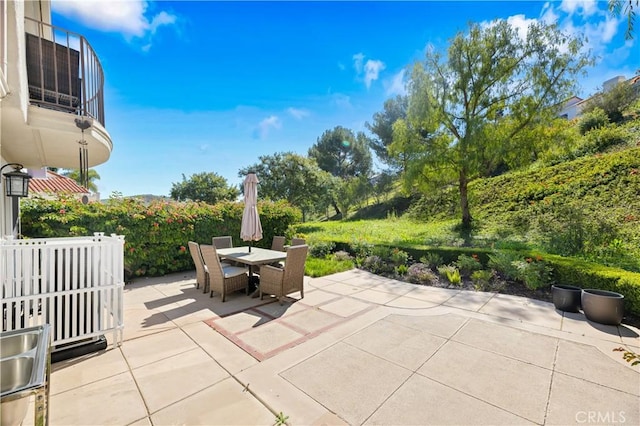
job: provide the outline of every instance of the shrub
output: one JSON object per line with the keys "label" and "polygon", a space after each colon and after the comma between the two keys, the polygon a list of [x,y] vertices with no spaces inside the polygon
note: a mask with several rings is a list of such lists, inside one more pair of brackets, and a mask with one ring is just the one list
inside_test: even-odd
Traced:
{"label": "shrub", "polygon": [[537,258],[526,258],[525,261],[518,260],[513,262],[513,264],[517,271],[517,279],[525,284],[526,287],[531,290],[536,290],[550,285],[552,281],[552,274],[553,268],[547,264],[539,257]]}
{"label": "shrub", "polygon": [[332,242],[314,241],[309,248],[309,256],[319,258],[324,258],[331,254],[336,245]]}
{"label": "shrub", "polygon": [[607,126],[591,130],[582,137],[582,144],[571,154],[575,157],[603,152],[613,146],[626,144],[632,135],[624,128],[616,126]]}
{"label": "shrub", "polygon": [[337,261],[349,261],[353,260],[353,258],[348,252],[344,251],[341,250],[334,253],[333,254],[333,259]]}
{"label": "shrub", "polygon": [[600,108],[594,108],[592,111],[582,114],[579,120],[578,125],[579,130],[581,135],[585,135],[589,131],[605,126],[609,123],[609,119],[605,111]]}
{"label": "shrub", "polygon": [[462,284],[460,273],[458,269],[454,266],[450,265],[443,265],[437,268],[440,275],[446,278],[451,284],[458,285]]}
{"label": "shrub", "polygon": [[[113,233],[125,236],[124,254],[125,276],[127,280],[134,276],[157,275],[193,269],[194,265],[186,246],[189,240],[211,245],[212,235],[232,235],[235,245],[244,244],[239,237],[243,203],[223,202],[213,205],[195,202],[155,201],[148,204],[133,198],[111,198],[105,202],[84,204],[72,197],[62,196],[56,199],[29,198],[22,203],[21,214],[23,236],[33,238],[66,237],[73,236],[90,235],[94,232],[103,232],[108,235]],[[268,247],[274,235],[283,235],[289,226],[301,219],[301,212],[285,202],[260,201],[258,207],[263,229],[263,239],[254,244],[260,247]]]}
{"label": "shrub", "polygon": [[434,252],[427,252],[424,256],[420,257],[420,262],[427,265],[431,268],[434,269],[443,264],[443,258],[438,253]]}
{"label": "shrub", "polygon": [[413,283],[422,284],[429,284],[433,283],[437,281],[437,277],[426,263],[415,263],[409,267],[405,276],[408,281]]}
{"label": "shrub", "polygon": [[454,263],[458,268],[463,276],[470,276],[473,272],[482,269],[482,265],[479,260],[478,256],[474,254],[470,256],[464,254],[460,254],[458,260]]}
{"label": "shrub", "polygon": [[375,274],[381,274],[391,272],[395,269],[387,263],[381,258],[378,256],[372,255],[366,257],[363,261],[361,265],[363,269],[367,270]]}
{"label": "shrub", "polygon": [[408,267],[406,264],[403,264],[396,266],[394,269],[397,275],[402,276],[403,276],[407,273],[408,269]]}
{"label": "shrub", "polygon": [[355,240],[350,243],[350,251],[354,254],[356,258],[363,259],[372,254],[372,251],[374,247],[373,245],[363,240]]}
{"label": "shrub", "polygon": [[489,284],[493,277],[493,272],[488,270],[475,270],[471,275],[471,279],[474,285],[475,291],[482,291],[486,290],[489,286]]}
{"label": "shrub", "polygon": [[521,258],[520,254],[506,251],[495,251],[494,253],[489,255],[489,260],[488,265],[506,278],[513,280],[517,280],[519,276],[519,273],[513,262],[519,261]]}
{"label": "shrub", "polygon": [[397,248],[395,248],[391,250],[389,257],[392,263],[398,266],[407,264],[409,260],[409,255],[408,253]]}

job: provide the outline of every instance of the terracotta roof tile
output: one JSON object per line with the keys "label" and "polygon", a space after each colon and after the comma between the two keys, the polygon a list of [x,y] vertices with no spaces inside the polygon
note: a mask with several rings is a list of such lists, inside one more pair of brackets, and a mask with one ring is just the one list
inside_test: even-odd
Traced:
{"label": "terracotta roof tile", "polygon": [[87,194],[90,192],[85,188],[77,184],[73,179],[66,177],[54,172],[47,170],[47,178],[33,178],[29,180],[29,191],[33,193],[57,193],[61,192],[83,194]]}

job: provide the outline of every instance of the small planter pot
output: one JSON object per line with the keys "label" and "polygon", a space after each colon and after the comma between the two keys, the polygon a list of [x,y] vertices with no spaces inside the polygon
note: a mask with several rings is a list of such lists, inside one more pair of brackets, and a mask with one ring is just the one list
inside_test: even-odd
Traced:
{"label": "small planter pot", "polygon": [[609,291],[594,289],[583,289],[581,301],[583,311],[587,319],[594,322],[610,325],[618,325],[622,322],[624,311],[624,296],[618,293]]}
{"label": "small planter pot", "polygon": [[552,297],[555,308],[562,311],[571,312],[579,312],[581,305],[582,289],[579,287],[567,285],[552,285]]}

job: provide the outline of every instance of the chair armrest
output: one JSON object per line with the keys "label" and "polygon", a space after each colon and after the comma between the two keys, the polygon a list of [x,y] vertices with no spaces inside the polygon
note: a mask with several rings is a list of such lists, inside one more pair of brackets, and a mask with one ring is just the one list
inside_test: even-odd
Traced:
{"label": "chair armrest", "polygon": [[282,281],[284,270],[279,268],[274,267],[269,265],[264,265],[266,266],[261,266],[260,271],[260,282],[278,283]]}

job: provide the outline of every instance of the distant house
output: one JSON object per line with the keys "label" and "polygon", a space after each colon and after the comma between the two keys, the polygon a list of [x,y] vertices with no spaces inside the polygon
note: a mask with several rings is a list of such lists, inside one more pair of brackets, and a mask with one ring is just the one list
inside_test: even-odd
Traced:
{"label": "distant house", "polygon": [[64,193],[69,194],[85,202],[91,201],[99,199],[98,194],[93,194],[86,188],[78,184],[72,179],[49,170],[44,170],[43,172],[35,173],[29,181],[29,196],[34,197],[36,196],[48,199],[52,199],[58,194]]}
{"label": "distant house", "polygon": [[580,106],[584,101],[581,97],[574,96],[565,101],[563,108],[559,111],[558,116],[566,119],[570,120],[580,115]]}
{"label": "distant house", "polygon": [[[558,113],[558,116],[570,120],[581,115],[582,110],[588,101],[601,93],[596,93],[596,94],[586,99],[575,96],[573,96],[565,101],[562,107]],[[640,75],[627,79],[623,76],[617,76],[604,82],[602,88],[602,93],[607,93],[619,84],[624,83],[632,85],[638,91],[640,91]]]}

